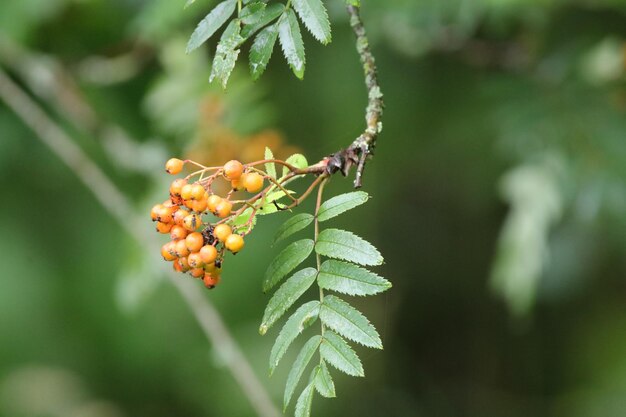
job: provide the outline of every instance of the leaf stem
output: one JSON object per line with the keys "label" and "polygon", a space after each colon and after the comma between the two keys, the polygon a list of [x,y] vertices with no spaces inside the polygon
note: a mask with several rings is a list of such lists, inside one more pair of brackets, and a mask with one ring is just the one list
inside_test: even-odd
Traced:
{"label": "leaf stem", "polygon": [[[317,198],[315,209],[314,222],[314,241],[316,244],[318,239],[319,233],[319,227],[318,214],[322,201],[322,197],[324,188],[326,181],[325,177],[321,182],[318,189]],[[317,273],[319,273],[321,266],[321,256],[316,252],[316,257]],[[319,289],[320,303],[323,303],[324,299],[324,292],[322,287],[318,285]],[[325,327],[322,321],[320,319],[321,327],[321,334],[323,338]]]}

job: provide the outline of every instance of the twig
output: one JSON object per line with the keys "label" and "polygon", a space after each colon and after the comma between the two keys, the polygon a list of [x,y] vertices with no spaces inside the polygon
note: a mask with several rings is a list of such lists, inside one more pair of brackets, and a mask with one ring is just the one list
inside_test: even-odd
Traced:
{"label": "twig", "polygon": [[[41,141],[70,168],[108,212],[120,223],[122,227],[142,245],[156,251],[154,239],[146,235],[144,229],[140,228],[132,207],[126,198],[106,175],[38,105],[0,68],[0,97],[16,114],[24,123],[36,133]],[[280,413],[272,402],[267,392],[254,373],[251,366],[225,325],[221,316],[209,300],[202,296],[192,283],[173,276],[171,270],[167,277],[176,287],[191,310],[206,336],[221,356],[258,416],[265,417],[278,417]]]}

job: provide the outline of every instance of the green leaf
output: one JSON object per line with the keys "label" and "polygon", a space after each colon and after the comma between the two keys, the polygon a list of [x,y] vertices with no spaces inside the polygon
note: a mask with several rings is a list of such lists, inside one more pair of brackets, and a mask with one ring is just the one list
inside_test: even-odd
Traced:
{"label": "green leaf", "polygon": [[383,259],[380,253],[373,245],[354,234],[347,231],[336,229],[326,229],[319,234],[315,248],[317,253],[321,255],[337,259],[341,259],[363,265],[379,265],[383,263]]}
{"label": "green leaf", "polygon": [[[258,213],[260,215],[265,215],[274,213],[279,210],[274,202],[286,197],[287,193],[284,191],[279,189],[279,190],[272,192],[265,197],[261,202]],[[294,192],[290,190],[287,190],[290,195]]]}
{"label": "green leaf", "polygon": [[270,375],[272,374],[289,347],[301,332],[315,321],[319,315],[320,305],[320,301],[311,301],[304,304],[294,312],[282,328],[271,350],[269,366],[270,366]]}
{"label": "green leaf", "polygon": [[352,376],[364,376],[364,371],[360,360],[356,354],[344,339],[329,330],[325,330],[322,342],[320,346],[320,354],[323,359],[340,371]]}
{"label": "green leaf", "polygon": [[320,310],[319,316],[323,323],[329,328],[348,339],[368,347],[382,349],[382,342],[378,333],[368,319],[357,310],[346,302],[332,295],[328,295],[324,297]]}
{"label": "green leaf", "polygon": [[387,290],[392,287],[391,283],[385,279],[365,269],[349,263],[333,260],[327,260],[321,265],[318,277],[318,284],[321,288],[330,290],[345,294],[360,296],[373,295]]}
{"label": "green leaf", "polygon": [[269,302],[265,310],[261,325],[259,331],[263,336],[267,331],[300,297],[314,282],[318,271],[314,268],[306,268],[296,273],[287,280],[276,292]]}
{"label": "green leaf", "polygon": [[[271,162],[273,163],[266,163],[265,165],[266,169],[266,173],[271,177],[275,179],[276,179],[277,175],[276,170],[275,163]],[[274,155],[269,147],[265,147],[264,159],[269,160],[274,159]]]}
{"label": "green leaf", "polygon": [[307,28],[316,39],[322,43],[327,45],[331,40],[331,28],[326,9],[321,0],[292,0],[293,6],[296,11]]}
{"label": "green leaf", "polygon": [[[250,219],[251,214],[252,216],[252,210],[253,209],[249,208],[245,210],[231,222],[229,222],[233,228],[239,228],[245,225]],[[255,216],[252,220],[250,227],[252,228],[255,226],[257,221],[257,217]]]}
{"label": "green leaf", "polygon": [[308,239],[304,239],[292,243],[282,250],[270,264],[265,274],[263,285],[263,291],[266,292],[274,286],[308,257],[312,252],[314,244],[313,240]]}
{"label": "green leaf", "polygon": [[261,29],[273,21],[277,18],[283,13],[285,8],[283,4],[278,3],[274,3],[267,6],[263,12],[261,17],[256,23],[244,26],[241,33],[244,38],[248,38]]}
{"label": "green leaf", "polygon": [[303,213],[295,215],[281,225],[276,233],[273,244],[275,244],[280,241],[305,228],[314,221],[314,216],[310,214],[306,213]]}
{"label": "green leaf", "polygon": [[349,5],[355,6],[356,7],[360,7],[360,0],[346,0],[346,4]]}
{"label": "green leaf", "polygon": [[279,40],[284,54],[292,70],[297,77],[302,79],[304,75],[305,65],[305,57],[304,46],[298,22],[293,9],[288,9],[278,21]]}
{"label": "green leaf", "polygon": [[317,366],[317,373],[315,374],[314,383],[316,390],[323,396],[327,398],[332,398],[336,397],[335,386],[326,364],[324,361],[321,361],[320,365]]}
{"label": "green leaf", "polygon": [[314,387],[311,382],[303,391],[298,399],[296,406],[295,413],[295,417],[310,417],[311,413],[311,409],[313,396],[314,392]]}
{"label": "green leaf", "polygon": [[237,1],[235,0],[227,0],[218,4],[198,25],[191,36],[187,45],[186,52],[188,53],[197,48],[210,38],[228,19],[234,12]]}
{"label": "green leaf", "polygon": [[367,193],[362,191],[355,191],[336,196],[324,202],[320,207],[318,214],[318,220],[322,222],[337,216],[366,202],[369,197]]}
{"label": "green leaf", "polygon": [[236,49],[244,40],[240,35],[240,22],[235,18],[227,27],[223,34],[217,46],[216,53],[213,61],[212,70],[210,75],[209,82],[213,82],[216,78],[220,80],[223,88],[226,88],[229,77],[235,66],[240,50]]}
{"label": "green leaf", "polygon": [[184,6],[184,10],[185,9],[194,3],[197,0],[187,0]]}
{"label": "green leaf", "polygon": [[[287,158],[285,162],[299,169],[303,169],[307,167],[308,167],[308,162],[305,156],[301,154],[294,154]],[[289,171],[288,167],[283,167],[283,176],[285,176]]]}
{"label": "green leaf", "polygon": [[260,2],[252,2],[241,10],[239,17],[241,19],[242,23],[247,25],[256,23],[262,18],[266,7],[266,3]]}
{"label": "green leaf", "polygon": [[249,61],[250,69],[253,79],[256,80],[260,77],[265,70],[273,52],[274,46],[277,38],[278,32],[275,26],[273,25],[265,28],[257,35],[251,47]]}
{"label": "green leaf", "polygon": [[297,357],[289,373],[287,380],[284,396],[283,411],[287,408],[295,390],[307,366],[320,345],[322,339],[320,335],[315,335],[304,345]]}

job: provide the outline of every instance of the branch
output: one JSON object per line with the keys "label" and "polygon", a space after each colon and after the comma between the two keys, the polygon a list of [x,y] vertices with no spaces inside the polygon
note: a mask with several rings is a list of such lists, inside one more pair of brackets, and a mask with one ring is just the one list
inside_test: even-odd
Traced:
{"label": "branch", "polygon": [[[24,92],[4,71],[0,68],[0,97],[30,129],[34,131],[45,145],[71,169],[102,205],[138,243],[156,254],[159,249],[154,239],[146,234],[145,230],[138,226],[143,223],[137,219],[131,205],[124,195],[106,175],[42,109],[39,105]],[[276,417],[280,414],[271,401],[269,395],[254,373],[252,368],[226,326],[221,316],[209,300],[199,294],[198,290],[190,281],[182,280],[168,271],[168,277],[188,305],[206,336],[224,360],[231,373],[252,405],[257,415],[263,417]],[[162,270],[169,270],[163,263]]]}

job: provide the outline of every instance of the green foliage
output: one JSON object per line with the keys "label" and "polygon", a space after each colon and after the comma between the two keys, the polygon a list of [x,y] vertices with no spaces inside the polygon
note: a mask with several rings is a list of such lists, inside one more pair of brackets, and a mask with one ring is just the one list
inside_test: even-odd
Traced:
{"label": "green foliage", "polygon": [[[359,191],[340,195],[323,202],[318,201],[315,215],[304,213],[295,215],[284,223],[276,233],[275,242],[281,241],[315,222],[315,240],[300,240],[290,244],[272,261],[265,275],[264,289],[269,289],[309,256],[315,247],[316,268],[306,268],[294,274],[278,289],[267,305],[260,329],[262,335],[317,281],[321,300],[305,303],[291,315],[278,335],[270,355],[270,373],[272,373],[287,350],[301,332],[320,317],[321,333],[313,336],[304,344],[289,372],[284,395],[283,407],[287,408],[306,370],[315,355],[319,354],[319,362],[314,366],[307,384],[298,398],[295,409],[295,416],[309,416],[314,392],[329,398],[336,397],[335,385],[326,363],[349,376],[365,376],[361,361],[346,339],[366,347],[382,349],[382,341],[376,329],[365,316],[347,302],[333,295],[325,295],[323,290],[328,289],[346,294],[363,296],[377,294],[391,287],[391,282],[355,264],[368,265],[380,265],[383,260],[381,255],[371,244],[349,232],[337,229],[326,229],[319,232],[319,223],[337,216],[366,202],[369,198],[367,193]],[[354,262],[350,263],[331,259],[322,262],[322,256],[337,258]]]}
{"label": "green foliage", "polygon": [[[287,2],[287,4],[258,1],[252,2],[237,0],[226,0],[216,5],[198,25],[188,41],[187,52],[193,51],[207,41],[230,19],[237,8],[237,15],[230,23],[225,32],[229,34],[222,37],[217,47],[210,80],[219,79],[223,87],[227,85],[230,74],[233,70],[239,53],[238,47],[255,34],[260,31],[253,41],[250,50],[249,64],[252,77],[256,80],[262,75],[268,64],[278,37],[285,58],[294,73],[300,80],[304,77],[305,63],[305,49],[299,23],[295,11],[314,38],[326,45],[331,41],[331,29],[326,9],[321,0],[296,0]],[[188,7],[193,1],[189,0],[184,7]],[[246,6],[242,7],[243,2]]]}

